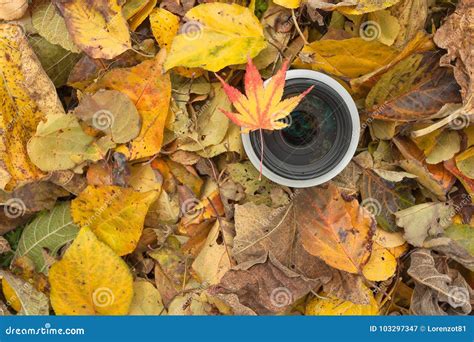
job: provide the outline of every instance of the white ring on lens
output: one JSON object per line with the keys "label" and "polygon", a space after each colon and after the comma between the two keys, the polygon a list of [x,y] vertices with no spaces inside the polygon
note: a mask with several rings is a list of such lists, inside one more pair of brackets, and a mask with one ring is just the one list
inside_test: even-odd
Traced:
{"label": "white ring on lens", "polygon": [[[355,103],[351,96],[343,86],[336,80],[322,73],[310,70],[301,69],[287,70],[286,80],[305,78],[321,82],[329,86],[339,94],[347,106],[351,117],[352,125],[352,134],[349,146],[343,158],[328,172],[318,177],[305,180],[294,180],[282,177],[269,169],[264,165],[262,165],[262,173],[265,177],[278,184],[295,188],[303,188],[315,186],[327,182],[343,171],[343,170],[351,160],[355,153],[357,148],[360,134],[360,123],[359,114]],[[253,150],[250,138],[250,134],[241,134],[244,148],[249,159],[256,169],[260,169],[260,159]],[[264,83],[266,86],[271,79],[268,79]]]}

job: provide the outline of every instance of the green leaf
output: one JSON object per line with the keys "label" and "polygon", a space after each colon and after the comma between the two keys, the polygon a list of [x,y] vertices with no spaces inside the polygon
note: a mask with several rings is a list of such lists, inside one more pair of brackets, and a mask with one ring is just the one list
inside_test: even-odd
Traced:
{"label": "green leaf", "polygon": [[46,249],[51,256],[55,257],[61,247],[75,238],[78,232],[79,228],[73,223],[70,211],[70,202],[57,205],[50,212],[43,212],[36,217],[24,230],[19,242],[15,257],[27,256],[33,261],[38,272],[47,273],[47,266],[43,254],[43,249]]}
{"label": "green leaf", "polygon": [[463,224],[458,224],[451,226],[445,230],[445,235],[455,241],[465,249],[468,251],[471,256],[474,256],[474,228],[469,225]]}
{"label": "green leaf", "polygon": [[32,24],[39,34],[52,44],[60,45],[63,48],[72,52],[79,53],[81,51],[73,42],[68,32],[64,19],[51,1],[47,0],[41,0],[33,7],[32,14]]}
{"label": "green leaf", "polygon": [[37,128],[36,134],[32,137],[28,143],[28,154],[32,162],[39,168],[44,171],[52,171],[72,169],[87,160],[95,161],[103,158],[108,149],[113,146],[105,142],[105,145],[102,139],[95,143],[94,138],[86,134],[82,129],[76,117],[72,115],[49,115],[46,122],[40,122]]}
{"label": "green leaf", "polygon": [[45,71],[53,82],[56,87],[58,88],[66,84],[70,73],[78,60],[80,59],[80,55],[67,50],[58,45],[53,44],[47,41],[44,37],[38,36],[31,36],[29,39],[30,44],[34,50]]}

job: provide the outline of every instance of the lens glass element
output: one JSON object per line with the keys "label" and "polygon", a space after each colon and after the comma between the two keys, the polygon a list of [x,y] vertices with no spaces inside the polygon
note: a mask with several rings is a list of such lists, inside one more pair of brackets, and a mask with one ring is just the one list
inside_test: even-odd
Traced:
{"label": "lens glass element", "polygon": [[[350,112],[345,102],[337,91],[322,82],[313,79],[298,78],[287,80],[284,93],[285,98],[299,95],[311,86],[315,87],[309,92],[293,112],[286,118],[281,120],[289,125],[284,130],[266,131],[263,135],[264,153],[263,162],[266,167],[273,172],[288,179],[299,180],[311,179],[325,174],[341,161],[349,147],[352,134],[352,122]],[[260,159],[260,135],[256,132],[251,132],[250,137],[252,148]]]}

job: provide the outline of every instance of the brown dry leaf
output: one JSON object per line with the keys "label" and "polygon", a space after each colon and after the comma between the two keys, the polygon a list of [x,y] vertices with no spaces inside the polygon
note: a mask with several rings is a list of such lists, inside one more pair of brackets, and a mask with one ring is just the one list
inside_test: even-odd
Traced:
{"label": "brown dry leaf", "polygon": [[408,172],[417,176],[416,181],[418,182],[434,194],[441,200],[446,200],[446,195],[453,185],[455,181],[455,177],[446,170],[442,164],[431,165],[426,163],[424,153],[410,140],[404,137],[398,136],[392,140],[399,150],[405,159],[399,161],[400,166]]}
{"label": "brown dry leaf", "polygon": [[409,186],[399,182],[393,182],[380,177],[377,173],[370,169],[364,169],[363,177],[361,182],[360,189],[362,200],[361,205],[372,213],[375,217],[379,226],[388,231],[396,231],[397,229],[393,215],[399,210],[407,208],[414,204],[414,199]]}
{"label": "brown dry leaf", "polygon": [[3,1],[0,5],[0,20],[11,20],[20,19],[24,15],[28,8],[28,0],[11,0],[7,1]]}
{"label": "brown dry leaf", "polygon": [[258,205],[251,202],[236,207],[235,216],[235,227],[236,233],[232,255],[238,263],[248,266],[257,263],[268,254],[278,261],[282,270],[290,270],[304,279],[318,281],[323,285],[324,291],[338,297],[358,303],[366,303],[367,299],[362,290],[362,278],[358,276],[329,267],[319,258],[308,253],[304,248],[297,227],[300,223],[294,203],[286,206],[275,208],[270,208],[264,205]]}
{"label": "brown dry leaf", "polygon": [[297,274],[290,270],[285,268],[282,269],[278,261],[269,256],[265,257],[261,258],[260,262],[248,268],[242,265],[227,272],[222,279],[219,285],[211,290],[213,294],[233,294],[237,295],[239,304],[251,309],[258,314],[268,314],[280,312],[284,312],[296,301],[313,289],[318,289],[321,285],[320,280],[313,280],[309,281],[302,278]]}
{"label": "brown dry leaf", "polygon": [[134,67],[126,69],[114,69],[104,75],[99,81],[88,88],[87,92],[95,92],[102,88],[117,90],[127,95],[134,103],[141,116],[142,124],[141,130],[139,136],[132,141],[129,147],[124,146],[119,150],[132,160],[152,156],[160,151],[162,146],[165,122],[168,115],[169,104],[171,96],[171,85],[169,74],[163,72],[162,64],[165,57],[165,50],[163,50],[152,60],[148,60]]}
{"label": "brown dry leaf", "polygon": [[458,5],[455,12],[449,16],[445,23],[437,30],[434,39],[435,43],[440,47],[447,50],[449,52],[441,58],[440,65],[451,67],[454,61],[454,75],[461,88],[461,92],[465,108],[465,113],[472,113],[474,109],[474,79],[473,75],[474,71],[474,64],[472,61],[472,54],[474,38],[474,20],[472,16],[474,5],[471,0],[461,0]]}
{"label": "brown dry leaf", "polygon": [[350,273],[359,273],[362,267],[367,261],[370,254],[372,242],[372,236],[375,230],[375,221],[371,214],[367,211],[355,200],[346,200],[335,186],[330,182],[326,189],[322,187],[309,188],[299,192],[295,199],[296,216],[300,223],[298,228],[301,234],[303,245],[308,252],[323,259],[328,265]]}
{"label": "brown dry leaf", "polygon": [[[471,303],[474,299],[474,292],[457,270],[450,269],[441,258],[434,257],[431,251],[424,249],[417,249],[411,255],[411,263],[407,273],[414,279],[416,283],[410,309],[413,314],[422,315],[466,315],[470,313],[472,308]],[[447,309],[443,309],[438,302],[442,302],[447,304]]]}
{"label": "brown dry leaf", "polygon": [[427,1],[421,0],[402,0],[389,9],[392,15],[397,18],[401,28],[394,43],[396,47],[404,47],[410,40],[414,38],[416,34],[423,31],[428,14],[428,5]]}
{"label": "brown dry leaf", "polygon": [[391,69],[384,74],[371,90],[366,99],[366,107],[369,111],[369,115],[374,118],[395,121],[413,121],[425,119],[438,112],[444,104],[460,102],[459,89],[450,69],[438,67],[438,54],[430,52],[422,54],[414,54],[401,61]]}

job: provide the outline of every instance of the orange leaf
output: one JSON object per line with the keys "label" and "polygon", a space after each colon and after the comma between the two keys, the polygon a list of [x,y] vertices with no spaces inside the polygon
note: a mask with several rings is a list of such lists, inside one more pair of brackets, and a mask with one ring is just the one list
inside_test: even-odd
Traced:
{"label": "orange leaf", "polygon": [[86,92],[93,93],[103,88],[111,90],[116,90],[121,92],[128,96],[134,103],[141,116],[142,122],[142,127],[139,136],[133,140],[128,148],[124,146],[119,151],[125,154],[130,160],[134,160],[152,156],[160,151],[163,140],[164,129],[167,117],[171,95],[171,83],[169,73],[163,73],[162,64],[166,54],[164,49],[153,59],[147,60],[136,66],[129,68],[120,68],[114,69],[105,74],[99,81],[87,88]]}
{"label": "orange leaf", "polygon": [[313,187],[300,191],[295,198],[295,216],[303,245],[307,252],[322,259],[330,266],[351,273],[360,273],[363,265],[368,261],[372,245],[372,238],[376,225],[374,218],[354,199],[345,199],[334,184],[328,183],[327,188],[319,187]]}
{"label": "orange leaf", "polygon": [[238,113],[221,110],[225,115],[237,125],[243,128],[244,132],[246,132],[263,129],[268,130],[277,130],[287,127],[286,123],[279,121],[289,115],[296,107],[306,94],[312,90],[312,86],[303,93],[297,96],[282,100],[288,63],[286,61],[282,67],[266,86],[264,86],[260,73],[249,57],[246,70],[245,79],[245,95],[235,88],[229,85],[222,79],[218,76],[229,99],[232,103]]}

